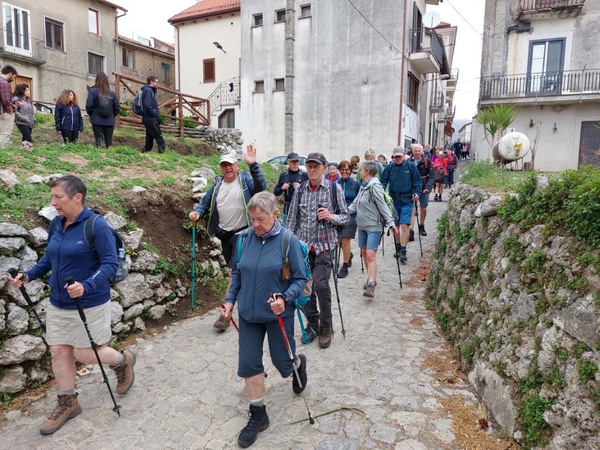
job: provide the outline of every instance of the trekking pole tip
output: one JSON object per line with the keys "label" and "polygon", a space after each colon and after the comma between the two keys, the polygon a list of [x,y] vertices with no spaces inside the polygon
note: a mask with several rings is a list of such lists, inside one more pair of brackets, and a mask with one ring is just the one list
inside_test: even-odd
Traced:
{"label": "trekking pole tip", "polygon": [[121,417],[120,412],[121,406],[119,405],[115,405],[113,408],[113,412],[117,413],[119,417]]}

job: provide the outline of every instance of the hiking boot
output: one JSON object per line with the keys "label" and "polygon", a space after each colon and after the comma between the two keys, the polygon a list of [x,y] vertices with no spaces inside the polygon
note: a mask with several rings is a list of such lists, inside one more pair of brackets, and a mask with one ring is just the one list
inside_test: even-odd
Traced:
{"label": "hiking boot", "polygon": [[344,278],[348,276],[348,264],[346,263],[344,263],[338,274],[337,273],[338,278]]}
{"label": "hiking boot", "polygon": [[374,283],[368,283],[364,291],[363,296],[366,297],[372,298],[374,297],[375,287]]}
{"label": "hiking boot", "polygon": [[[366,290],[368,285],[370,284],[368,280],[367,281],[363,286],[363,290],[364,289]],[[376,281],[372,283],[374,287],[375,286],[376,287],[377,286],[377,282]]]}
{"label": "hiking boot", "polygon": [[353,256],[354,256],[352,252],[351,253],[349,260],[347,264],[347,267],[350,268],[352,267],[352,262]]}
{"label": "hiking boot", "polygon": [[435,202],[439,201],[439,195],[437,194],[435,194],[434,199],[434,201],[437,201]]}
{"label": "hiking boot", "polygon": [[442,198],[442,194],[440,194],[438,200],[440,202],[444,201],[443,200]]}
{"label": "hiking boot", "polygon": [[52,434],[62,427],[68,420],[80,414],[82,410],[77,398],[79,394],[75,393],[70,395],[58,395],[58,404],[47,420],[40,425],[40,434],[45,435]]}
{"label": "hiking boot", "polygon": [[307,383],[307,373],[306,366],[307,360],[304,354],[298,354],[298,358],[302,364],[297,369],[298,375],[300,379],[300,383],[298,382],[295,371],[293,373],[293,392],[297,394],[301,394],[306,387]]}
{"label": "hiking boot", "polygon": [[312,342],[319,334],[319,321],[318,317],[314,317],[316,318],[308,318],[308,324],[305,330],[307,334],[307,336],[310,342]]}
{"label": "hiking boot", "polygon": [[421,236],[427,236],[427,232],[425,230],[424,224],[420,224],[422,225],[419,225],[419,232]]}
{"label": "hiking boot", "polygon": [[400,250],[400,258],[399,256],[400,262],[405,263],[407,262],[407,251],[405,248]]}
{"label": "hiking boot", "polygon": [[219,332],[224,331],[226,331],[230,324],[229,320],[224,318],[220,315],[219,317],[214,324],[213,327],[219,330]]}
{"label": "hiking boot", "polygon": [[238,445],[243,448],[246,448],[250,446],[256,441],[258,433],[265,430],[269,427],[269,419],[266,410],[266,405],[258,406],[250,405],[248,414],[250,418],[247,425],[243,428],[238,437]]}
{"label": "hiking boot", "polygon": [[165,148],[159,148],[158,150],[158,154],[159,153],[161,154],[165,152]]}
{"label": "hiking boot", "polygon": [[330,346],[331,340],[331,335],[332,333],[330,325],[329,327],[321,327],[319,334],[319,344],[320,348],[327,348]]}
{"label": "hiking boot", "polygon": [[414,231],[415,230],[411,229],[409,231],[409,241],[413,241],[415,240],[414,235]]}
{"label": "hiking boot", "polygon": [[125,394],[132,386],[135,378],[134,367],[136,360],[136,353],[125,351],[123,353],[123,361],[118,365],[109,367],[114,370],[117,377],[117,381],[116,392],[121,395]]}

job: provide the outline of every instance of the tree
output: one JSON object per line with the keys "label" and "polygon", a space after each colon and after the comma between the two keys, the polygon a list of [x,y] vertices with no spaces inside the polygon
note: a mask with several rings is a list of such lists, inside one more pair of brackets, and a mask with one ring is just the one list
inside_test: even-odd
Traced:
{"label": "tree", "polygon": [[491,147],[493,147],[496,136],[500,137],[504,135],[505,130],[512,124],[515,119],[516,113],[514,106],[505,104],[498,104],[480,111],[474,119],[477,123],[481,124],[484,130],[484,137]]}

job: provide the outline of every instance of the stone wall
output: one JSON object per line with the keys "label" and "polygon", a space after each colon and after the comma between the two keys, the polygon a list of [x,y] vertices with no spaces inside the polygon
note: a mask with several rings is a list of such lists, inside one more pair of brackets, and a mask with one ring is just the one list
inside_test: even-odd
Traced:
{"label": "stone wall", "polygon": [[203,141],[222,154],[226,154],[235,153],[239,160],[243,158],[243,151],[242,146],[244,142],[242,138],[242,131],[238,129],[218,128],[207,127],[201,131],[193,131],[190,135],[198,138]]}
{"label": "stone wall", "polygon": [[[428,286],[430,306],[447,337],[454,344],[464,370],[492,413],[499,427],[507,431],[525,448],[546,443],[550,449],[600,448],[599,426],[600,383],[600,343],[599,334],[600,300],[599,251],[555,230],[548,230],[541,224],[524,231],[498,217],[497,213],[502,197],[459,184],[454,187],[446,215],[438,222],[439,238]],[[538,189],[543,189],[543,179],[538,177]]]}

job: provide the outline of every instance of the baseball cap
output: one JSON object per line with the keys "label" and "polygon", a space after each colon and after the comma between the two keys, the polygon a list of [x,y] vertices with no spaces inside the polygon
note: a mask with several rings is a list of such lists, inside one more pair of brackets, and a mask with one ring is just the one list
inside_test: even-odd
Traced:
{"label": "baseball cap", "polygon": [[297,153],[293,152],[292,152],[288,154],[287,157],[286,161],[299,161],[300,159],[299,155]]}
{"label": "baseball cap", "polygon": [[237,163],[237,159],[235,155],[233,154],[224,154],[220,157],[220,161],[219,164],[221,164],[225,162],[228,163],[232,164]]}
{"label": "baseball cap", "polygon": [[406,152],[406,150],[402,147],[395,147],[392,154],[392,157],[400,156],[404,156]]}
{"label": "baseball cap", "polygon": [[322,165],[326,165],[327,161],[325,157],[322,153],[318,152],[312,152],[307,156],[306,161],[307,163],[312,161],[318,163]]}

